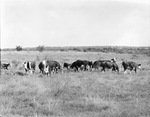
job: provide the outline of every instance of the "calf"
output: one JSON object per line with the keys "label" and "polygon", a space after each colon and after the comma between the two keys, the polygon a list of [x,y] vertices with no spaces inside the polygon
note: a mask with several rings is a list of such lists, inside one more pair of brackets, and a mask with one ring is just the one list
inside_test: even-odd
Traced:
{"label": "calf", "polygon": [[8,70],[9,65],[10,67],[10,63],[0,63],[1,65],[2,70],[3,69],[7,69]]}
{"label": "calf", "polygon": [[70,68],[71,64],[67,63],[64,63],[63,66],[63,68],[66,68],[68,70]]}
{"label": "calf", "polygon": [[136,74],[137,70],[137,69],[141,69],[141,64],[138,64],[132,61],[124,61],[123,59],[122,66],[124,70],[124,74],[125,74],[127,69],[130,70],[130,75],[131,73],[131,71],[134,70]]}
{"label": "calf", "polygon": [[34,61],[26,61],[25,63],[24,61],[24,65],[23,63],[26,74],[28,72],[30,72],[32,74],[35,72],[36,62]]}

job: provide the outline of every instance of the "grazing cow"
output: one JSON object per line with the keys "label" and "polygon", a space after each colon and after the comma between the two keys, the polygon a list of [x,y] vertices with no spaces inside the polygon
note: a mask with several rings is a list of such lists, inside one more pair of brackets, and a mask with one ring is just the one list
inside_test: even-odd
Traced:
{"label": "grazing cow", "polygon": [[79,71],[79,69],[81,70],[85,70],[84,71],[89,69],[87,68],[92,68],[92,62],[91,61],[81,60],[75,60],[77,61],[73,62],[71,66],[69,67],[76,70],[74,71]]}
{"label": "grazing cow", "polygon": [[8,71],[8,67],[10,66],[10,63],[0,63],[2,69],[7,69]]}
{"label": "grazing cow", "polygon": [[45,60],[44,60],[40,62],[38,68],[39,66],[40,72],[40,73],[44,74],[44,69],[45,69],[47,65],[47,61]]}
{"label": "grazing cow", "polygon": [[53,72],[54,73],[58,73],[58,70],[61,70],[63,72],[61,65],[56,61],[53,61],[47,60],[46,67],[45,66],[44,71],[47,75],[51,75],[52,70]]}
{"label": "grazing cow", "polygon": [[127,69],[130,70],[130,75],[131,73],[131,71],[134,70],[136,74],[137,70],[137,69],[141,69],[141,64],[138,64],[132,61],[124,61],[123,59],[122,64],[123,69],[124,67],[124,74],[125,74]]}
{"label": "grazing cow", "polygon": [[93,62],[91,61],[84,60],[85,70],[90,71],[92,68]]}
{"label": "grazing cow", "polygon": [[24,68],[27,74],[28,71],[29,72],[32,74],[35,72],[36,62],[34,61],[28,61],[24,62],[23,66],[24,64]]}
{"label": "grazing cow", "polygon": [[116,71],[119,72],[119,68],[117,64],[115,63],[117,62],[113,62],[107,61],[106,62],[102,62],[101,64],[102,68],[102,71],[106,72],[105,71],[106,67],[108,69],[112,69],[112,71]]}
{"label": "grazing cow", "polygon": [[63,65],[63,69],[66,68],[68,70],[70,68],[71,64],[67,63],[64,63]]}
{"label": "grazing cow", "polygon": [[94,62],[92,66],[92,69],[94,69],[98,70],[99,68],[100,66],[101,68],[101,61],[98,60]]}
{"label": "grazing cow", "polygon": [[98,60],[93,63],[92,67],[93,69],[97,69],[98,71],[99,67],[103,68],[100,70],[105,72],[106,67],[108,69],[112,69],[112,71],[118,71],[119,73],[119,68],[117,64],[116,63],[116,58],[114,58],[110,60]]}

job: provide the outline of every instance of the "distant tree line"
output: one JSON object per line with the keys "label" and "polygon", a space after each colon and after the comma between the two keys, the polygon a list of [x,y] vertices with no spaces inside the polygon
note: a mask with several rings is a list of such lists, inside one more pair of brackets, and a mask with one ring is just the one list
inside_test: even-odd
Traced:
{"label": "distant tree line", "polygon": [[[37,48],[36,46],[36,51],[43,52],[45,48],[44,46],[38,46]],[[16,51],[22,51],[24,49],[20,46],[16,46]]]}
{"label": "distant tree line", "polygon": [[73,47],[74,46],[68,47],[46,47],[42,45],[39,45],[39,46],[32,48],[22,48],[22,46],[16,46],[16,48],[14,49],[1,49],[1,51],[15,51],[13,50],[19,51],[23,51],[21,50],[28,51],[37,51],[41,52],[46,51],[68,51],[83,52],[99,52],[108,53],[110,52],[122,54],[128,53],[126,54],[144,54],[148,56],[150,56],[150,47],[127,47],[123,46],[125,47],[119,46],[93,46]]}

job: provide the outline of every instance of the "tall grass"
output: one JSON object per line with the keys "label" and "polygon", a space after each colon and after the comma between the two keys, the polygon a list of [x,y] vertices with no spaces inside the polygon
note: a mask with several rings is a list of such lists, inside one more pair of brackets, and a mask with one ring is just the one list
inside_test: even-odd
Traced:
{"label": "tall grass", "polygon": [[[150,81],[149,76],[150,72],[149,65],[149,58],[145,56],[138,55],[132,54],[118,54],[112,53],[106,54],[102,53],[82,52],[43,52],[40,55],[39,52],[29,52],[13,53],[7,52],[2,54],[3,58],[1,59],[7,61],[10,57],[9,61],[13,63],[12,61],[15,60],[17,64],[17,68],[14,67],[6,71],[2,71],[3,73],[0,79],[0,114],[4,117],[52,117],[90,117],[142,117],[140,116],[149,117],[150,115],[150,95],[149,91],[150,87]],[[48,58],[52,60],[56,60],[62,64],[64,62],[68,62],[70,63],[77,59],[90,60],[94,61],[100,58],[109,59],[113,57],[117,57],[117,63],[120,64],[121,62],[121,58],[125,58],[130,59],[134,61],[142,63],[142,66],[146,69],[138,70],[137,74],[133,73],[124,75],[122,72],[118,73],[112,72],[108,70],[106,73],[101,73],[100,71],[84,72],[72,72],[72,71],[63,73],[53,74],[49,77],[43,75],[38,73],[38,67],[36,69],[36,73],[33,75],[28,74],[24,74],[24,70],[19,68],[22,62],[26,60],[36,60],[37,66],[39,61],[44,59],[44,57]],[[17,74],[18,68],[20,73],[22,73],[22,75]]]}

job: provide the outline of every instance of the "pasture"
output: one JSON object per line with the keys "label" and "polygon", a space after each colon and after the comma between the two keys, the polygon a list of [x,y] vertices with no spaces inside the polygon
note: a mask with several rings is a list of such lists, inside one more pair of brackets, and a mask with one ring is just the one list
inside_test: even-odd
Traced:
{"label": "pasture", "polygon": [[[1,51],[1,61],[11,63],[11,67],[7,70],[1,70],[0,85],[0,115],[3,117],[150,117],[150,57],[140,54],[121,54],[113,53],[91,52],[76,52],[70,51],[66,52],[56,51],[43,51],[42,53],[35,51]],[[71,63],[78,59],[95,61],[99,59],[110,59],[117,56],[117,64],[119,65],[120,71],[119,73],[113,72],[111,70],[107,70],[105,74],[99,71],[88,71],[72,72],[64,71],[64,73],[52,74],[51,77],[48,77],[39,73],[38,65],[41,60],[46,59],[54,60],[58,61],[61,65],[65,62]],[[137,73],[132,72],[132,74],[123,74],[121,66],[121,59],[124,58],[142,64],[142,69],[137,71]],[[29,74],[25,74],[25,72],[22,65],[24,61],[31,61],[29,60],[36,61],[36,71],[34,75]]]}

